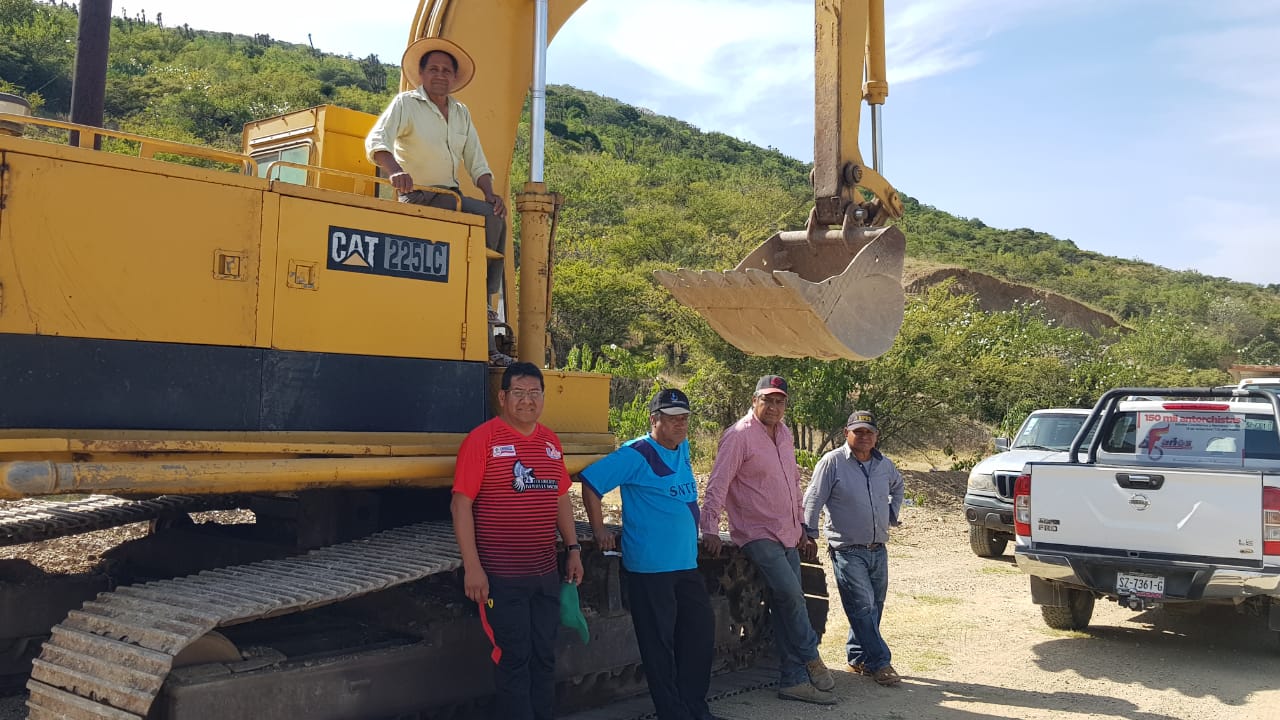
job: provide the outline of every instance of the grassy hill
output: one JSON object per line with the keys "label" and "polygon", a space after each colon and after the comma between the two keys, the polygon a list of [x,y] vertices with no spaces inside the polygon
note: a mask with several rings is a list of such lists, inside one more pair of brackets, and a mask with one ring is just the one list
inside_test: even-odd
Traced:
{"label": "grassy hill", "polygon": [[[547,183],[568,198],[558,230],[553,343],[563,363],[615,373],[618,427],[643,426],[643,408],[627,404],[660,376],[689,388],[710,425],[739,413],[756,375],[785,371],[804,392],[791,409],[792,418],[812,428],[833,428],[855,404],[887,414],[886,434],[939,436],[962,420],[1011,425],[1031,407],[1089,403],[1101,389],[1116,384],[1222,382],[1231,363],[1280,363],[1280,286],[1263,287],[1081,250],[1072,243],[1029,229],[997,229],[905,197],[909,262],[922,266],[956,266],[1065,295],[1110,314],[1127,327],[1092,336],[1059,324],[1046,303],[1025,302],[998,312],[984,312],[975,298],[942,290],[912,297],[899,341],[887,356],[870,363],[821,363],[745,357],[716,337],[699,317],[678,305],[650,279],[655,268],[729,268],[776,230],[802,228],[811,201],[807,165],[782,154],[572,87],[552,86],[548,93]],[[134,132],[236,150],[244,122],[326,102],[378,113],[392,94],[398,69],[375,58],[341,57],[269,38],[170,27],[141,16],[113,19],[106,99],[108,125]],[[0,0],[0,90],[27,96],[39,114],[66,117],[77,19],[70,4]],[[820,446],[825,433],[807,433],[805,443]],[[512,178],[527,177],[527,168],[516,167]]]}

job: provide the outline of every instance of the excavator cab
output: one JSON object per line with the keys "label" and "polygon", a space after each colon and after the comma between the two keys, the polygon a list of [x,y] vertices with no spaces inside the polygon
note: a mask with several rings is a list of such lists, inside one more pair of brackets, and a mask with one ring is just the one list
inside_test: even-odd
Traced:
{"label": "excavator cab", "polygon": [[877,357],[890,349],[903,321],[905,297],[901,282],[905,252],[905,236],[888,222],[904,214],[899,196],[877,170],[864,166],[858,144],[861,102],[845,102],[846,80],[862,82],[862,96],[871,108],[875,166],[879,166],[879,107],[887,96],[884,67],[883,0],[817,0],[815,4],[815,154],[813,178],[815,204],[805,230],[778,232],[759,246],[731,271],[657,271],[654,276],[680,302],[696,311],[727,341],[750,355],[865,360]]}

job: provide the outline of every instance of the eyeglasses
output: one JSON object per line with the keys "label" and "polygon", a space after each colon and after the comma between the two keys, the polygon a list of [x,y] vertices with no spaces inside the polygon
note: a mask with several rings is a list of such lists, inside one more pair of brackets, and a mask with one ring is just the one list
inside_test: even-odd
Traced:
{"label": "eyeglasses", "polygon": [[858,429],[847,431],[855,435],[875,435],[876,431],[871,430],[863,428]]}
{"label": "eyeglasses", "polygon": [[508,396],[518,401],[527,399],[535,401],[541,400],[544,395],[544,391],[540,390],[524,390],[517,389],[505,391]]}
{"label": "eyeglasses", "polygon": [[775,394],[770,394],[768,395],[758,396],[758,399],[766,405],[777,406],[786,406],[788,399],[785,395],[780,397]]}

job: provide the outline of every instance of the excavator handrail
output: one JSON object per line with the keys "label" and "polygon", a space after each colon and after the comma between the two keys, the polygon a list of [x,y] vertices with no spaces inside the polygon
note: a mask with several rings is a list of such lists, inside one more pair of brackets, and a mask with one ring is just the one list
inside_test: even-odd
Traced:
{"label": "excavator handrail", "polygon": [[153,160],[156,153],[168,153],[240,166],[240,174],[251,176],[257,175],[257,161],[244,154],[145,136],[132,133],[47,118],[0,112],[0,121],[22,126],[27,125],[37,125],[79,133],[75,146],[94,149],[97,136],[108,137],[138,143],[138,157]]}
{"label": "excavator handrail", "polygon": [[[268,163],[265,171],[266,179],[272,182],[282,181],[279,177],[272,177],[272,173],[279,168],[290,168],[302,170],[309,173],[326,174],[349,178],[357,182],[371,182],[391,186],[391,181],[386,178],[343,170],[281,160],[276,160]],[[462,194],[452,189],[434,186],[424,186],[414,185],[412,189],[451,195],[456,198],[455,210],[460,210]]]}

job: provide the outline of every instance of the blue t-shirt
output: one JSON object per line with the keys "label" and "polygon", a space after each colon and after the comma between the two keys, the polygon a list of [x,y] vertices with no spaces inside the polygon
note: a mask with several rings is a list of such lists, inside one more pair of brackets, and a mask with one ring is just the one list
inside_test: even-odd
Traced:
{"label": "blue t-shirt", "polygon": [[663,447],[647,435],[630,441],[580,472],[585,483],[602,496],[616,488],[621,488],[623,533],[622,538],[623,563],[628,571],[640,573],[670,572],[695,568],[698,549],[698,524],[699,512],[696,482],[692,472],[687,440],[673,450]]}

